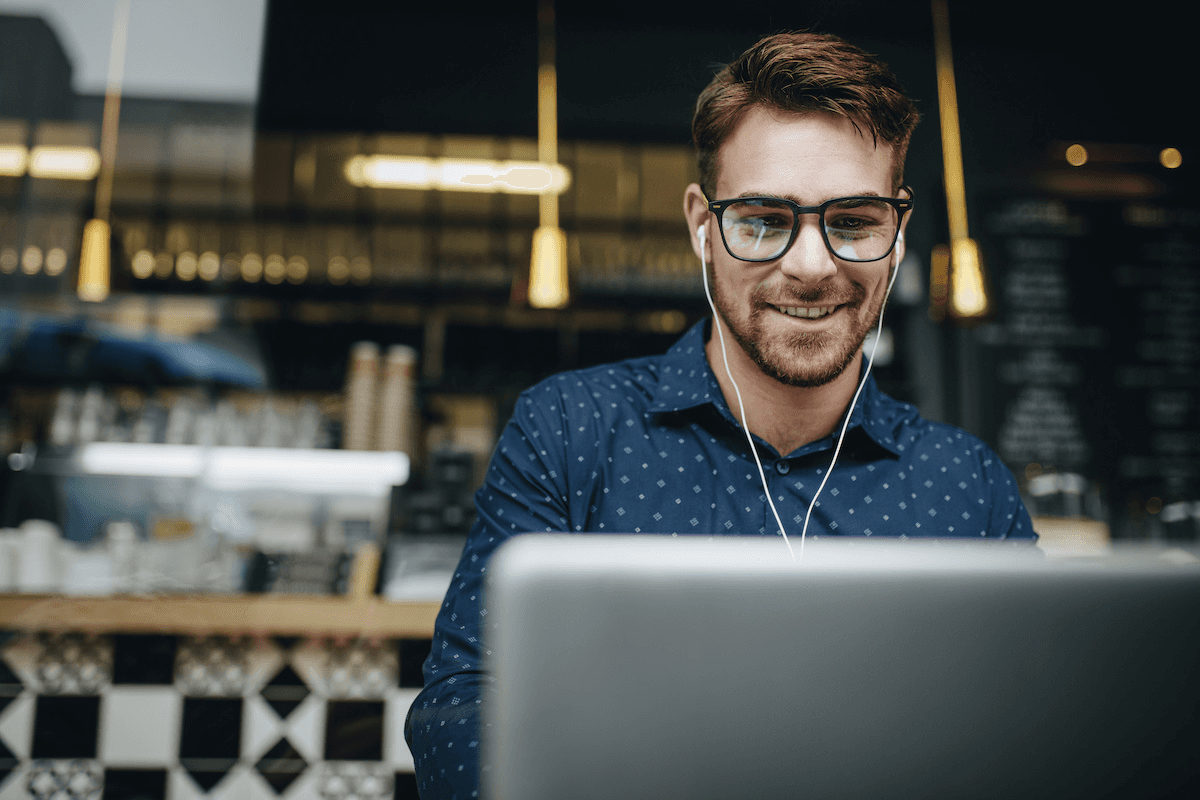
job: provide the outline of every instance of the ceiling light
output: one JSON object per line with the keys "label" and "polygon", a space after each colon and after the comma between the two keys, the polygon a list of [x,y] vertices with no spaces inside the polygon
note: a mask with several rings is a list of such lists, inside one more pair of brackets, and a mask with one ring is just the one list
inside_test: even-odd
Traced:
{"label": "ceiling light", "polygon": [[[947,3],[943,0],[934,0],[932,7],[934,20],[935,58],[938,86],[939,113],[942,132],[944,175],[950,237],[949,282],[949,311],[959,320],[986,316],[990,308],[987,283],[978,244],[969,235],[961,137]],[[933,293],[937,287],[931,284],[931,302],[938,302]]]}
{"label": "ceiling light", "polygon": [[33,178],[44,178],[90,180],[96,177],[100,168],[100,155],[93,147],[38,146],[33,148],[29,156],[28,171]]}
{"label": "ceiling light", "polygon": [[[559,200],[557,192],[543,189],[539,192],[539,226],[534,232],[528,294],[531,307],[552,309],[565,307],[569,301],[569,286],[566,236],[559,224]],[[553,0],[540,0],[538,8],[538,153],[539,161],[544,164],[557,164],[558,158],[556,45]]]}
{"label": "ceiling light", "polygon": [[110,225],[105,219],[91,219],[86,222],[84,226],[77,294],[80,299],[89,302],[100,302],[107,298],[109,291]]}
{"label": "ceiling light", "polygon": [[553,226],[539,226],[534,233],[529,288],[529,301],[534,308],[562,308],[569,300],[569,288],[567,268],[567,243],[565,234],[560,228]]}
{"label": "ceiling light", "polygon": [[1181,152],[1177,149],[1172,147],[1162,150],[1159,156],[1160,163],[1165,167],[1169,169],[1174,169],[1182,166],[1182,157]]}
{"label": "ceiling light", "polygon": [[973,239],[965,238],[952,241],[950,266],[951,272],[951,311],[958,318],[980,317],[989,313],[990,307],[982,260],[978,245]]}
{"label": "ceiling light", "polygon": [[65,269],[67,262],[67,255],[65,250],[60,247],[54,247],[47,252],[45,258],[45,270],[47,275],[54,276],[60,275]]}
{"label": "ceiling light", "polygon": [[0,150],[0,176],[11,176],[18,177],[24,174],[28,164],[28,151],[23,145],[1,145]]}
{"label": "ceiling light", "polygon": [[345,165],[344,174],[349,182],[359,187],[455,191],[498,192],[524,194],[562,193],[570,185],[570,173],[563,165],[523,161],[494,161],[448,158],[438,159],[402,156],[360,156],[352,157]]}

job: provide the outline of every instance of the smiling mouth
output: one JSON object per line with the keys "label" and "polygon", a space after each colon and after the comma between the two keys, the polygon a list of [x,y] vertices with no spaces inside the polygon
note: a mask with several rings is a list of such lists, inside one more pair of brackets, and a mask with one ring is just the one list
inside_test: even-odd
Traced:
{"label": "smiling mouth", "polygon": [[789,316],[808,319],[816,319],[821,318],[833,313],[839,306],[800,307],[778,306],[772,305],[774,309]]}

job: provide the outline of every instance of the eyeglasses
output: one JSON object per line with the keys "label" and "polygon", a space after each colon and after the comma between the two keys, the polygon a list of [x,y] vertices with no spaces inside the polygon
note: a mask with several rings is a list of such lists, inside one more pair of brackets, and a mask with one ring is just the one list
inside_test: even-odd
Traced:
{"label": "eyeglasses", "polygon": [[790,200],[774,197],[746,197],[708,202],[708,209],[716,215],[725,248],[732,257],[746,262],[765,262],[782,257],[796,240],[802,214],[819,214],[822,237],[830,253],[843,261],[868,262],[884,259],[894,248],[904,215],[913,208],[912,191],[904,187],[909,199],[869,196],[835,198],[816,206],[802,206]]}

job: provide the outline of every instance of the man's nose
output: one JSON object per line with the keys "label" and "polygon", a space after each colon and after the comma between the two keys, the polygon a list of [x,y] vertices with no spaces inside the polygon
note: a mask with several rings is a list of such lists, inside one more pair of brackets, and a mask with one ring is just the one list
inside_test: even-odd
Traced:
{"label": "man's nose", "polygon": [[787,276],[805,285],[813,285],[837,273],[837,265],[826,245],[820,229],[820,221],[813,216],[802,220],[796,239],[788,250],[780,260],[780,269]]}

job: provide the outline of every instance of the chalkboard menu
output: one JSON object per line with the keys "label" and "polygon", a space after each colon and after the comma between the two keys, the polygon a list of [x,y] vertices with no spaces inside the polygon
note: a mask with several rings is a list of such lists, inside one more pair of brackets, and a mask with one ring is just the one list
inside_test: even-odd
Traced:
{"label": "chalkboard menu", "polygon": [[1017,474],[1071,473],[1081,475],[1103,494],[1115,537],[1162,536],[1162,523],[1185,521],[1181,538],[1193,538],[1200,518],[1200,205],[1146,200],[1089,200],[1011,196],[990,198],[981,206],[980,239],[994,284],[996,319],[978,329],[985,377],[982,398],[983,433]]}

